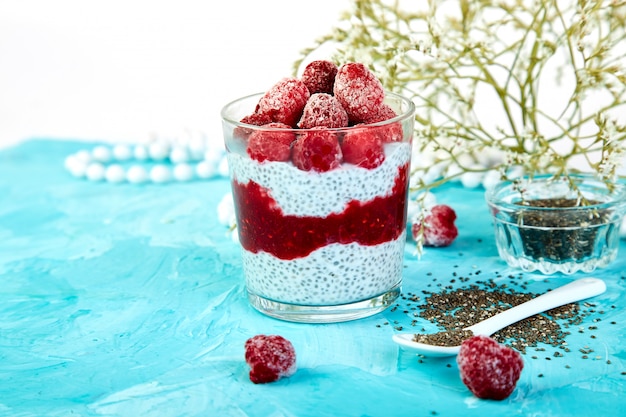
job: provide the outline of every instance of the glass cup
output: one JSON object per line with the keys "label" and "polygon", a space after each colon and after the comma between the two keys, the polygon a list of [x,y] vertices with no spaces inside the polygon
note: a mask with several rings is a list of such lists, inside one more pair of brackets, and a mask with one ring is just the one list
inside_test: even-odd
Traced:
{"label": "glass cup", "polygon": [[[243,268],[248,298],[253,307],[267,315],[288,321],[318,323],[347,321],[372,315],[389,307],[400,294],[406,236],[406,216],[412,140],[415,108],[411,101],[393,93],[386,93],[385,103],[395,110],[397,117],[383,122],[347,128],[331,129],[341,145],[345,135],[358,129],[372,129],[384,144],[384,160],[378,167],[368,169],[343,162],[340,166],[325,172],[300,170],[292,162],[260,161],[250,158],[247,152],[247,140],[253,132],[269,129],[239,122],[244,117],[252,114],[262,94],[241,98],[226,105],[221,113],[239,237],[242,246]],[[295,135],[296,141],[311,129],[281,129]]]}
{"label": "glass cup", "polygon": [[[626,186],[616,183],[611,191],[602,181],[590,175],[574,175],[570,177],[575,189],[566,178],[555,179],[551,176],[539,176],[530,181],[526,179],[514,182],[503,182],[485,194],[494,222],[496,243],[500,257],[510,266],[531,272],[536,271],[546,274],[561,273],[591,272],[598,268],[607,267],[618,255],[620,226],[626,210]],[[579,204],[583,199],[585,204]]]}

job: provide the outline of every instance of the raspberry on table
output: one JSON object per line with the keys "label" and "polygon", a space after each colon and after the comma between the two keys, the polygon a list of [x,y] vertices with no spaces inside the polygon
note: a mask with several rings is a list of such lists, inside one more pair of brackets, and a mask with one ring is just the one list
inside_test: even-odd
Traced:
{"label": "raspberry on table", "polygon": [[339,167],[343,158],[341,148],[338,140],[336,134],[332,131],[325,128],[315,128],[304,131],[293,144],[292,155],[292,160],[295,166],[302,170],[309,171],[325,172]]}
{"label": "raspberry on table", "polygon": [[440,204],[432,207],[429,213],[424,217],[423,221],[415,221],[411,226],[412,238],[417,241],[422,234],[424,246],[442,247],[448,246],[454,241],[458,234],[458,230],[455,224],[456,214],[454,210],[448,205]]}
{"label": "raspberry on table", "polygon": [[382,141],[377,133],[377,127],[371,128],[363,127],[365,128],[351,130],[344,135],[341,147],[344,161],[364,168],[371,169],[380,166],[385,159],[385,155]]}
{"label": "raspberry on table", "polygon": [[508,397],[514,390],[524,365],[523,360],[520,353],[506,346],[501,345],[491,338],[486,336],[473,336],[462,343],[457,359],[462,381],[469,388],[471,392],[479,398],[485,399],[502,400]]}
{"label": "raspberry on table", "polygon": [[351,124],[357,124],[362,123],[369,119],[378,113],[384,99],[384,90],[382,84],[374,74],[362,63],[347,63],[339,67],[335,80],[333,91],[335,96],[339,101],[348,114]]}
{"label": "raspberry on table", "polygon": [[291,156],[291,144],[295,141],[296,137],[290,126],[282,123],[270,123],[262,126],[265,130],[254,130],[250,135],[248,141],[247,153],[251,158],[260,162],[266,161],[288,161]]}
{"label": "raspberry on table", "polygon": [[338,70],[337,66],[333,62],[326,60],[316,60],[308,64],[305,68],[300,78],[309,90],[310,94],[321,93],[325,93],[332,94],[336,75]]}
{"label": "raspberry on table", "polygon": [[334,96],[326,93],[316,93],[311,95],[305,106],[301,117],[298,123],[298,127],[302,129],[307,129],[316,127],[339,128],[348,127],[348,115],[339,102]]}
{"label": "raspberry on table", "polygon": [[310,96],[308,88],[301,80],[292,77],[288,77],[282,79],[270,88],[261,98],[258,103],[256,113],[264,114],[269,116],[273,122],[280,122],[295,128],[305,106]]}
{"label": "raspberry on table", "polygon": [[287,377],[293,375],[297,369],[296,362],[296,355],[295,350],[291,342],[279,335],[257,335],[245,341],[245,360],[250,367],[249,378],[254,384],[274,382],[282,377]]}

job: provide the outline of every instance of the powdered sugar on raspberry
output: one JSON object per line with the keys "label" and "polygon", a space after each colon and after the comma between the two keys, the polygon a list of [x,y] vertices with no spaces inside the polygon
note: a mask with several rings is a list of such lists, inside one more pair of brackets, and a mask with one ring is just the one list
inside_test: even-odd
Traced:
{"label": "powdered sugar on raspberry", "polygon": [[384,90],[382,84],[374,74],[362,63],[347,63],[339,67],[335,80],[334,89],[334,94],[346,111],[352,124],[362,123],[371,118],[378,113],[384,99]]}
{"label": "powdered sugar on raspberry", "polygon": [[348,127],[348,115],[339,102],[334,96],[326,93],[314,93],[309,99],[305,105],[301,119],[298,123],[298,127],[305,129],[316,127],[339,128]]}
{"label": "powdered sugar on raspberry", "polygon": [[251,368],[249,375],[251,381],[256,384],[273,382],[283,377],[287,377],[292,375],[297,371],[295,350],[291,342],[279,335],[257,335],[245,341],[245,359],[247,363]]}
{"label": "powdered sugar on raspberry", "polygon": [[325,60],[316,60],[308,64],[305,68],[301,77],[302,80],[309,90],[311,94],[320,93],[325,93],[332,94],[336,75],[338,70],[337,66],[333,62]]}
{"label": "powdered sugar on raspberry", "polygon": [[498,344],[495,340],[486,336],[475,336],[466,340],[462,344],[457,360],[462,381],[477,398],[499,400],[507,398],[514,390],[524,365],[521,355],[516,351],[506,346]]}
{"label": "powdered sugar on raspberry", "polygon": [[417,221],[411,225],[412,238],[417,241],[421,238],[424,246],[428,246],[439,247],[448,246],[454,241],[458,234],[458,230],[455,224],[456,214],[454,210],[449,206],[441,204],[432,207],[429,213],[424,217],[423,221]]}
{"label": "powdered sugar on raspberry", "polygon": [[295,128],[310,95],[309,90],[301,80],[292,77],[288,77],[281,80],[270,88],[259,101],[256,113],[264,114],[269,116],[273,122],[280,122]]}

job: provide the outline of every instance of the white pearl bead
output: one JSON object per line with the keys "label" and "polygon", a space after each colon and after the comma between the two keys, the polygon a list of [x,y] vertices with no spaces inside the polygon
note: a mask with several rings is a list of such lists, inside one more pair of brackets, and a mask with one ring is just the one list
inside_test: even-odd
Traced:
{"label": "white pearl bead", "polygon": [[216,169],[215,165],[207,161],[200,161],[196,166],[196,173],[199,178],[205,179],[210,178],[215,175],[216,171]]}
{"label": "white pearl bead", "polygon": [[146,160],[149,156],[148,151],[145,146],[141,145],[136,145],[133,152],[135,159],[140,160]]}
{"label": "white pearl bead", "polygon": [[171,151],[169,155],[170,161],[175,164],[186,162],[189,160],[189,155],[187,151],[183,148],[179,147],[174,147]]}
{"label": "white pearl bead", "polygon": [[482,181],[482,183],[483,187],[487,190],[491,190],[492,189],[500,182],[501,178],[499,171],[495,170],[489,170],[485,175]]}
{"label": "white pearl bead", "polygon": [[124,161],[129,160],[132,156],[132,152],[129,146],[121,144],[119,144],[114,147],[112,152],[115,159],[119,161]]}
{"label": "white pearl bead", "polygon": [[115,183],[119,183],[125,180],[125,173],[124,168],[118,164],[114,164],[107,167],[105,171],[105,178],[108,182]]}
{"label": "white pearl bead", "polygon": [[220,160],[217,170],[220,176],[228,177],[229,175],[229,170],[227,158],[226,159],[225,157]]}
{"label": "white pearl bead", "polygon": [[87,164],[91,162],[92,160],[91,153],[85,150],[81,150],[75,154],[76,158],[81,161],[86,163]]}
{"label": "white pearl bead", "polygon": [[69,156],[65,160],[65,166],[68,171],[75,177],[84,177],[87,167],[87,163],[83,161],[74,154]]}
{"label": "white pearl bead", "polygon": [[460,180],[464,187],[469,188],[474,188],[478,187],[481,183],[483,179],[484,175],[482,172],[467,172],[462,174]]}
{"label": "white pearl bead", "polygon": [[136,165],[132,165],[129,169],[126,174],[126,178],[130,183],[137,184],[141,183],[146,182],[148,178],[148,174],[146,170],[142,166]]}
{"label": "white pearl bead", "polygon": [[223,149],[219,148],[216,146],[212,146],[205,151],[204,155],[204,159],[206,160],[217,164],[222,158],[224,153]]}
{"label": "white pearl bead", "polygon": [[171,177],[171,173],[169,168],[164,165],[155,165],[150,171],[149,175],[151,180],[156,183],[164,183],[170,181]]}
{"label": "white pearl bead", "polygon": [[180,163],[174,166],[173,173],[174,178],[178,181],[188,181],[192,179],[194,174],[193,168],[189,164],[185,163]]}
{"label": "white pearl bead", "polygon": [[224,195],[217,207],[218,220],[220,224],[230,227],[236,224],[234,202],[232,193],[227,193],[229,194]]}
{"label": "white pearl bead", "polygon": [[111,151],[108,147],[100,145],[101,146],[96,146],[92,151],[92,155],[94,160],[96,161],[105,163],[110,161],[111,157]]}
{"label": "white pearl bead", "polygon": [[89,180],[96,181],[101,181],[104,177],[105,169],[103,165],[101,163],[97,162],[93,162],[88,165],[86,171],[86,176]]}
{"label": "white pearl bead", "polygon": [[158,161],[165,159],[169,154],[169,147],[165,143],[159,142],[154,142],[149,145],[148,151],[149,155],[153,160]]}
{"label": "white pearl bead", "polygon": [[191,139],[188,145],[190,157],[195,160],[202,159],[205,151],[204,138],[195,136],[191,138]]}

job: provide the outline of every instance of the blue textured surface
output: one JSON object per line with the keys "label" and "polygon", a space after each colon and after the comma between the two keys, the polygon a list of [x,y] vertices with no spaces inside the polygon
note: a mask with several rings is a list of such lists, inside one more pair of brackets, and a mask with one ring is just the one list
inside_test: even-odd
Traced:
{"label": "blue textured surface", "polygon": [[[399,326],[409,328],[413,317],[401,300],[400,307],[366,319],[341,324],[317,325],[286,323],[263,316],[248,306],[243,286],[239,249],[216,219],[216,205],[230,187],[225,179],[169,185],[114,185],[73,179],[63,168],[63,158],[87,145],[68,141],[30,141],[0,153],[0,416],[452,416],[520,415],[531,416],[598,415],[624,415],[626,408],[626,244],[622,239],[619,258],[611,267],[593,274],[606,280],[608,291],[594,300],[595,312],[574,328],[566,339],[572,351],[563,357],[553,357],[554,348],[526,353],[523,374],[513,395],[502,402],[476,400],[462,383],[454,359],[423,359],[398,348],[390,339]],[[407,244],[404,292],[420,294],[491,278],[507,283],[518,271],[510,270],[497,256],[491,224],[481,190],[447,187],[437,191],[438,200],[452,205],[458,214],[459,238],[449,248],[427,249],[420,261],[414,257],[412,244]],[[243,357],[243,341],[257,333],[280,334],[292,340],[298,354],[298,372],[293,376],[268,385],[251,384]],[[543,292],[585,275],[547,277],[524,273],[530,292]],[[585,360],[578,348],[594,349]],[[461,284],[460,275],[470,279]]]}

